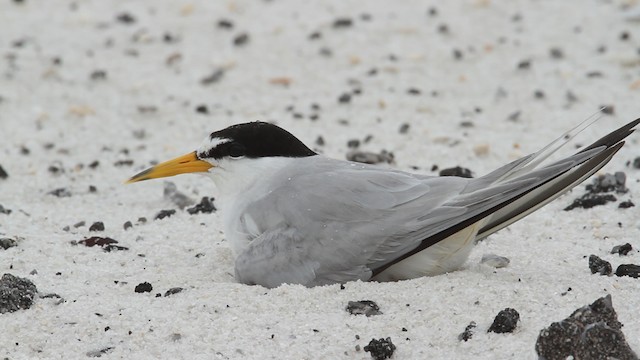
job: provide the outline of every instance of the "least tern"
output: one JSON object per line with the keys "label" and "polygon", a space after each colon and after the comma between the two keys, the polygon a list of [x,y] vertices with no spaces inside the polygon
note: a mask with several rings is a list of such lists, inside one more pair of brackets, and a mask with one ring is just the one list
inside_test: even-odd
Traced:
{"label": "least tern", "polygon": [[592,116],[539,151],[514,161],[478,178],[428,176],[329,158],[314,152],[289,132],[275,125],[263,122],[242,123],[210,134],[196,151],[147,169],[130,178],[128,183],[186,173],[208,174],[219,191],[217,201],[221,208],[224,230],[235,254],[235,276],[238,282],[273,288],[285,283],[312,286],[359,280],[392,281],[451,272],[462,266],[476,242],[526,216],[582,182],[605,165],[624,144],[623,139],[633,132],[640,119],[631,122],[572,155],[546,165],[541,163],[599,117]]}

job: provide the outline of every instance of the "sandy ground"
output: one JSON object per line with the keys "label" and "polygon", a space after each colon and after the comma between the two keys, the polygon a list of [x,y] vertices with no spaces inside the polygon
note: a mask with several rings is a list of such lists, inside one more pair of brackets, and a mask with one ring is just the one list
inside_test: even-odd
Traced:
{"label": "sandy ground", "polygon": [[[18,246],[0,252],[0,271],[31,279],[42,293],[56,293],[64,299],[38,299],[31,309],[0,315],[0,356],[12,359],[43,358],[152,358],[369,359],[363,348],[373,338],[390,337],[397,348],[394,359],[535,359],[534,343],[541,329],[600,297],[610,293],[630,346],[640,352],[639,279],[591,275],[585,258],[593,253],[613,263],[640,263],[640,219],[637,208],[618,209],[618,203],[567,212],[561,210],[584,191],[584,185],[478,245],[464,269],[445,275],[395,283],[353,283],[315,288],[284,286],[272,290],[234,283],[233,260],[216,213],[193,215],[181,210],[169,218],[153,220],[158,211],[177,207],[163,197],[163,181],[124,186],[122,181],[150,164],[192,151],[209,132],[240,122],[259,120],[276,122],[322,153],[344,159],[348,140],[361,139],[363,151],[393,151],[396,168],[434,174],[432,167],[465,166],[480,175],[543,146],[606,104],[615,111],[583,133],[575,143],[583,145],[640,115],[640,12],[634,1],[402,1],[182,1],[2,1],[0,7],[0,164],[10,176],[0,180],[0,204],[13,212],[0,215],[0,236],[18,238]],[[603,171],[626,171],[629,191],[618,199],[638,201],[640,171],[624,165],[640,154],[637,133]],[[212,182],[196,175],[171,179],[181,191],[195,200],[217,194]],[[522,318],[513,334],[486,333],[499,309],[515,308]],[[129,251],[107,252],[70,243],[93,235],[114,238]],[[349,300],[375,300],[384,314],[370,317],[354,316],[344,311]],[[501,270],[478,264],[485,252],[508,257],[512,264]],[[474,338],[464,343],[456,338],[472,320],[479,324]],[[636,248],[626,257],[608,254],[611,247],[628,242]],[[133,288],[145,281],[153,286],[151,293],[136,293]],[[156,297],[173,287],[185,288],[180,294]],[[59,197],[47,193],[64,187],[72,196]],[[104,222],[105,231],[89,232],[95,221]],[[406,134],[399,131],[403,124],[410,124]]]}

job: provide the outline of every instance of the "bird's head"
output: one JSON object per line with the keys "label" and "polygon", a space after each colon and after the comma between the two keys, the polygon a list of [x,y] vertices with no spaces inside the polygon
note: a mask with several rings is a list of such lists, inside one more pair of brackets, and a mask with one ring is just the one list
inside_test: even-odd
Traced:
{"label": "bird's head", "polygon": [[296,158],[317,155],[315,153],[289,132],[273,124],[262,122],[250,122],[236,125],[211,133],[203,142],[197,150],[171,160],[159,164],[143,171],[130,178],[127,183],[172,176],[185,173],[215,174],[217,168],[223,168],[241,164],[251,167],[251,159],[274,158]]}

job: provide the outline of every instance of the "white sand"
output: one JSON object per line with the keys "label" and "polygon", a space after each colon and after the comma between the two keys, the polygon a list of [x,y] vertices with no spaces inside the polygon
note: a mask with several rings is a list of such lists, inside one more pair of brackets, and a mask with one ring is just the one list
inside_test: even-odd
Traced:
{"label": "white sand", "polygon": [[[390,337],[396,346],[395,359],[535,359],[534,343],[541,329],[602,296],[611,294],[627,339],[640,352],[639,279],[590,275],[586,257],[593,253],[613,263],[640,263],[640,208],[619,209],[615,203],[587,210],[561,210],[583,192],[583,186],[477,246],[464,269],[447,275],[394,283],[352,283],[316,288],[285,286],[272,290],[234,283],[232,256],[220,228],[219,214],[190,216],[182,210],[169,219],[152,221],[157,211],[176,207],[162,198],[162,180],[125,186],[122,181],[151,163],[192,151],[208,133],[238,122],[258,120],[276,121],[312,146],[320,134],[327,144],[316,149],[336,158],[345,158],[347,140],[374,135],[364,150],[394,152],[397,168],[428,172],[434,163],[441,168],[462,165],[481,175],[517,157],[536,150],[606,104],[615,105],[615,113],[583,133],[577,142],[584,145],[640,114],[640,23],[628,21],[627,1],[456,1],[446,2],[328,1],[310,4],[294,1],[25,1],[21,5],[7,0],[0,3],[0,164],[11,176],[0,182],[0,204],[14,212],[0,215],[0,237],[22,237],[19,246],[0,252],[0,270],[31,279],[42,293],[57,293],[66,300],[57,306],[55,299],[39,299],[31,309],[0,316],[0,358],[86,358],[88,352],[112,348],[104,358],[180,358],[369,359],[362,349],[373,338]],[[604,171],[626,171],[630,192],[618,200],[628,200],[640,192],[640,172],[624,165],[640,154],[639,135],[634,135]],[[514,334],[485,333],[498,311],[507,307],[515,308],[522,318]],[[195,176],[172,178],[180,190],[196,199],[217,193],[210,180]],[[92,235],[112,237],[131,250],[106,253],[97,248],[69,245]],[[376,300],[384,314],[376,317],[351,316],[344,310],[349,300]],[[477,263],[483,253],[495,253],[512,259],[509,267],[496,270]],[[613,246],[629,242],[636,248],[626,257],[607,254]],[[199,81],[220,68],[227,69],[221,81],[204,87]],[[456,339],[472,319],[479,326],[468,343]],[[332,22],[341,16],[354,19],[351,28],[333,29]],[[62,186],[72,191],[72,197],[60,198],[45,194]],[[233,46],[233,37],[247,31],[250,42],[240,47]],[[134,287],[145,280],[153,285],[152,293],[134,293]],[[338,96],[361,88],[349,104],[338,104]],[[137,22],[127,25],[115,20],[124,11],[134,16]],[[94,221],[103,221],[107,229],[99,234],[87,230]],[[173,286],[186,288],[181,294],[155,298]],[[232,20],[232,30],[217,28],[218,19]],[[309,120],[314,102],[320,106],[318,121]],[[105,70],[107,79],[89,79],[94,70]],[[117,160],[134,159],[134,166],[113,166]],[[561,60],[549,56],[553,46],[564,52]],[[201,103],[209,107],[207,116],[194,111]],[[139,112],[138,106],[156,106],[157,112]],[[401,123],[411,124],[408,134],[398,134]],[[63,167],[64,174],[51,174],[50,165]],[[531,60],[530,69],[517,69],[523,60]],[[165,32],[180,41],[164,43]],[[128,232],[122,226],[128,219],[135,224]],[[521,111],[517,121],[506,120],[515,111]],[[454,60],[453,49],[462,51],[462,59]],[[295,120],[288,106],[305,117]],[[462,121],[473,121],[473,128],[461,128]],[[406,94],[409,87],[421,90],[419,95]],[[315,30],[321,33],[321,39],[308,40]],[[177,54],[182,58],[166,66],[166,61]],[[150,221],[144,225],[135,225],[142,215]],[[147,135],[140,140],[133,133],[141,129]],[[544,91],[544,99],[533,97],[536,90]],[[324,47],[333,53],[329,57],[319,54]],[[87,167],[94,160],[101,162],[95,170]],[[445,35],[438,30],[444,23],[449,29]],[[578,100],[566,100],[569,90]],[[427,15],[433,5],[438,15]]]}

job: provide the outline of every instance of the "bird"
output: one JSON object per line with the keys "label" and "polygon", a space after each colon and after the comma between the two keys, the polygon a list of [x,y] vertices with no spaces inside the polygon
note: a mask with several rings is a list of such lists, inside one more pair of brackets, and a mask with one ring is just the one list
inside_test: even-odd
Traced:
{"label": "bird", "polygon": [[542,163],[579,133],[599,119],[594,114],[540,150],[511,162],[481,177],[473,178],[434,176],[406,172],[396,169],[335,159],[316,153],[288,131],[274,124],[259,121],[238,124],[210,133],[196,150],[143,171],[128,179],[130,183],[188,173],[204,174],[212,179],[219,193],[216,198],[220,209],[224,233],[235,256],[235,279],[240,283],[274,288],[284,284],[299,284],[309,287],[354,281],[396,281],[447,273],[460,269],[477,242],[530,214],[579,184],[602,168],[621,148],[640,120],[634,120],[569,156],[549,164]]}

